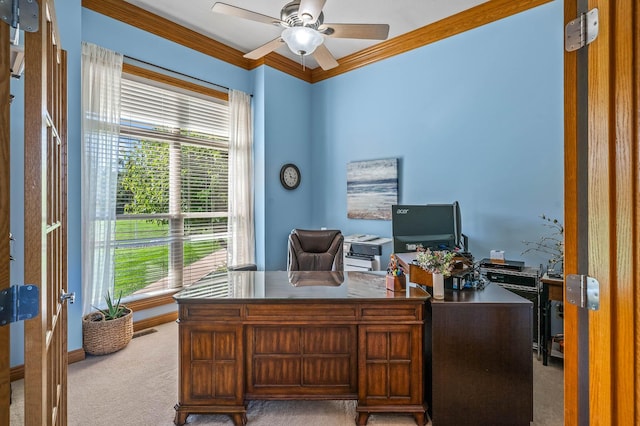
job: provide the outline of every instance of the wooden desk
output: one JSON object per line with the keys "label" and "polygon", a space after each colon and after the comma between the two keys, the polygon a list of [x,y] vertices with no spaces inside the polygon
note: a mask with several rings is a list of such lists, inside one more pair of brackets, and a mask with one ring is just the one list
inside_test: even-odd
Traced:
{"label": "wooden desk", "polygon": [[[494,283],[490,283],[482,290],[459,290],[445,289],[445,300],[430,299],[427,316],[432,319],[426,323],[427,396],[431,416],[434,426],[485,425],[496,425],[503,424],[529,426],[533,418],[533,371],[531,343],[533,339],[533,324],[534,306],[532,302]],[[401,265],[407,270],[417,253],[401,253],[396,255]]]}
{"label": "wooden desk", "polygon": [[551,334],[551,301],[559,301],[563,302],[564,292],[564,280],[561,278],[554,278],[550,277],[545,273],[541,279],[542,286],[541,303],[541,310],[543,321],[542,345],[541,346],[543,365],[548,365],[548,358],[551,354],[551,348],[550,341],[552,337]]}
{"label": "wooden desk", "polygon": [[377,272],[230,272],[221,276],[214,275],[176,295],[179,311],[179,388],[174,423],[182,426],[190,413],[220,413],[230,415],[236,426],[247,424],[246,403],[253,399],[357,399],[358,425],[366,425],[370,413],[382,412],[412,413],[418,425],[425,425],[427,407],[424,396],[424,336],[426,304],[429,294],[420,288],[409,288],[404,292],[387,292],[385,286],[386,273]]}
{"label": "wooden desk", "polygon": [[431,347],[429,352],[432,395],[431,399],[432,421],[434,426],[485,425],[513,425],[529,426],[533,418],[533,371],[531,343],[532,339],[533,302],[490,282],[483,290],[445,290],[445,300],[430,300],[431,321],[427,326],[427,331],[430,335]]}

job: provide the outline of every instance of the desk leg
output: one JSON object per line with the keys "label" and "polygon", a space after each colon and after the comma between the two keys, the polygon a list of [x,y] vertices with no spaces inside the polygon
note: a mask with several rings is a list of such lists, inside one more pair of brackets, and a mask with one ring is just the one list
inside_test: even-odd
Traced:
{"label": "desk leg", "polygon": [[425,413],[414,413],[414,417],[415,421],[418,426],[425,426],[426,424],[426,418]]}
{"label": "desk leg", "polygon": [[544,324],[542,342],[543,344],[542,349],[543,361],[543,365],[548,365],[548,359],[550,351],[549,344],[551,329],[551,302],[547,297],[544,303]]}
{"label": "desk leg", "polygon": [[368,412],[359,412],[358,415],[356,422],[358,426],[365,426],[367,423],[370,413]]}
{"label": "desk leg", "polygon": [[539,311],[541,314],[541,324],[539,324],[539,330],[542,329],[540,341],[537,346],[541,349],[542,357],[542,362],[545,367],[548,363],[548,343],[550,331],[550,323],[551,319],[550,314],[550,309],[549,288],[547,284],[543,283],[542,286],[542,291],[540,295]]}
{"label": "desk leg", "polygon": [[231,415],[232,420],[235,426],[245,426],[247,422],[247,418],[245,413],[236,413]]}
{"label": "desk leg", "polygon": [[178,426],[180,426],[184,425],[189,414],[188,412],[179,410],[177,404],[176,407],[176,413],[174,419],[174,424]]}

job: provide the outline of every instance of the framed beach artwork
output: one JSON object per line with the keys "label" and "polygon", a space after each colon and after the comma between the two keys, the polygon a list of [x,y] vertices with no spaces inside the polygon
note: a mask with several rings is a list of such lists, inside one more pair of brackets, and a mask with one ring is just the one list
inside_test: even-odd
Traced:
{"label": "framed beach artwork", "polygon": [[397,204],[398,198],[398,158],[348,162],[347,167],[347,217],[354,219],[368,219],[391,220],[392,205]]}

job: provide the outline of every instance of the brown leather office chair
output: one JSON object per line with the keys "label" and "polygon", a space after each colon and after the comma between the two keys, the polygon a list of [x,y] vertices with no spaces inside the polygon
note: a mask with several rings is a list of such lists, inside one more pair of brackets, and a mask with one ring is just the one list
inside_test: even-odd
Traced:
{"label": "brown leather office chair", "polygon": [[343,244],[344,238],[340,230],[311,230],[293,229],[289,235],[288,244],[288,271],[343,271]]}

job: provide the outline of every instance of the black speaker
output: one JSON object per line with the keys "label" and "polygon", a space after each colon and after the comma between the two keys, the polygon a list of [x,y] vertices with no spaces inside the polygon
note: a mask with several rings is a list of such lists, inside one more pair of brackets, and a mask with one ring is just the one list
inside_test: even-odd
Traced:
{"label": "black speaker", "polygon": [[[533,304],[533,328],[532,332],[534,348],[537,348],[538,343],[543,331],[539,329],[540,323],[539,294],[535,289],[518,289],[511,287],[503,287],[506,289],[532,302]],[[499,283],[495,283],[499,285]]]}

